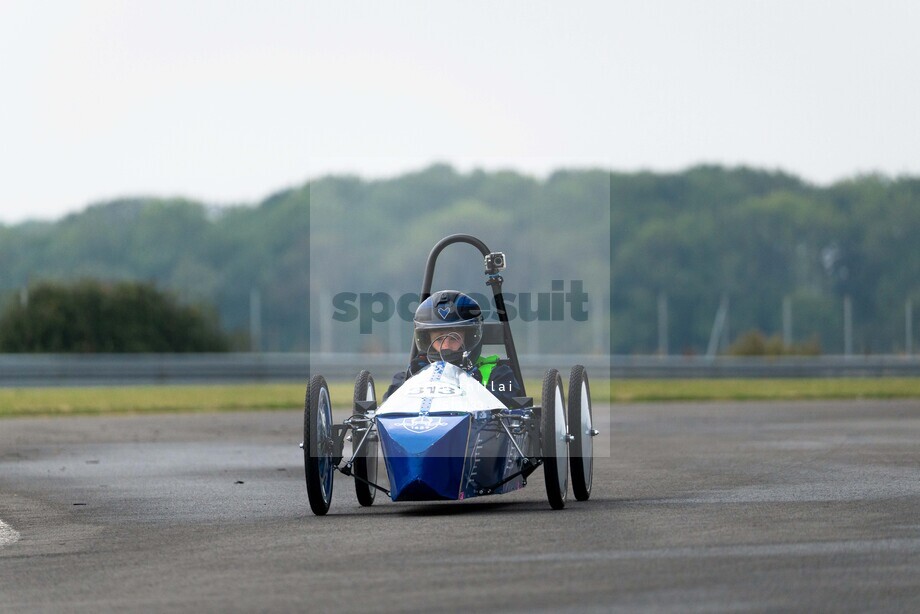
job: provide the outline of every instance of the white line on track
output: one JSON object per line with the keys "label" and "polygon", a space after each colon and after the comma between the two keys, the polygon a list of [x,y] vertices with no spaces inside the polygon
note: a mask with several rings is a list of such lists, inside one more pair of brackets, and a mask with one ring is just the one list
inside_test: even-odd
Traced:
{"label": "white line on track", "polygon": [[0,547],[16,542],[20,538],[20,534],[0,519]]}

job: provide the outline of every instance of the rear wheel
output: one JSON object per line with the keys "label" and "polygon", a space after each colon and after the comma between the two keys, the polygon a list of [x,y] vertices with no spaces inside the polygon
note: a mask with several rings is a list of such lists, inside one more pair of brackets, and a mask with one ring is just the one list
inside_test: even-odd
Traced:
{"label": "rear wheel", "polygon": [[568,423],[573,438],[571,442],[570,455],[572,487],[575,498],[579,501],[585,501],[589,499],[591,493],[593,473],[593,439],[595,432],[593,428],[590,393],[587,374],[583,365],[576,365],[571,372],[569,383],[568,404]]}
{"label": "rear wheel", "polygon": [[541,419],[541,448],[547,494],[552,509],[561,509],[565,506],[568,484],[568,439],[562,381],[556,369],[549,369],[543,379]]}
{"label": "rear wheel", "polygon": [[[353,430],[352,434],[353,446],[358,446],[365,437],[365,433],[370,430],[361,452],[355,459],[353,469],[354,475],[372,483],[377,483],[378,457],[377,453],[378,445],[375,432],[370,422],[365,428]],[[362,370],[357,377],[354,390],[354,413],[364,415],[364,411],[357,405],[358,401],[376,401],[376,396],[374,380],[368,371]],[[355,485],[357,500],[363,506],[371,506],[375,500],[376,488],[356,479]]]}
{"label": "rear wheel", "polygon": [[317,374],[310,381],[306,391],[304,421],[304,455],[306,484],[310,506],[315,515],[324,515],[328,512],[332,497],[334,464],[333,459],[334,446],[333,439],[331,405],[328,387],[323,377]]}

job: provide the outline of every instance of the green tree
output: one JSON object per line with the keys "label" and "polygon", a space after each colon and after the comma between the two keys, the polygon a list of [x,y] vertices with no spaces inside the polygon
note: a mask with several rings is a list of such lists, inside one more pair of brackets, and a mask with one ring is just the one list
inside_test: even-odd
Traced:
{"label": "green tree", "polygon": [[159,290],[150,283],[124,282],[106,284],[93,280],[83,280],[73,284],[39,283],[30,288],[27,301],[11,301],[0,317],[0,352],[112,352],[184,352],[227,351],[228,342],[215,323],[217,319],[203,309],[180,304],[173,295]]}

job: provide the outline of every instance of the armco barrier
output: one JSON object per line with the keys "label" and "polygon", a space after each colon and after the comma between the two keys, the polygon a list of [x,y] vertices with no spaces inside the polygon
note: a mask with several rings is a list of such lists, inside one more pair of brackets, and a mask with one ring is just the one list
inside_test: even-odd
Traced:
{"label": "armco barrier", "polygon": [[[369,369],[379,383],[388,382],[393,373],[404,368],[407,356],[403,354],[226,353],[222,354],[141,354],[113,355],[0,354],[0,387],[38,386],[263,382],[306,382],[311,373],[321,373],[331,379],[350,379],[361,369]],[[764,358],[656,356],[551,355],[522,355],[522,369],[525,377],[539,378],[546,368],[554,367],[566,373],[575,363],[584,364],[594,378],[724,378],[730,377],[759,378],[920,376],[920,357],[884,355],[842,357],[838,356],[783,358]]]}

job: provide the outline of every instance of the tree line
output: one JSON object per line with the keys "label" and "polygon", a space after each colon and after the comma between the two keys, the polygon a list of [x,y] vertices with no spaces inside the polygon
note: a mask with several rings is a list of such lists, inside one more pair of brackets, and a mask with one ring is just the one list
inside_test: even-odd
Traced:
{"label": "tree line", "polygon": [[[42,282],[92,278],[108,282],[130,280],[153,283],[174,293],[182,303],[213,304],[223,330],[239,338],[248,335],[257,298],[261,350],[303,350],[316,341],[316,297],[328,289],[417,291],[427,252],[443,230],[460,229],[502,246],[519,281],[539,290],[541,269],[567,280],[604,277],[609,282],[610,348],[615,353],[649,353],[659,349],[661,305],[667,312],[667,344],[671,353],[701,353],[707,350],[716,316],[724,300],[730,306],[726,329],[729,344],[757,330],[767,339],[784,332],[784,303],[793,341],[824,352],[843,351],[844,300],[850,301],[854,352],[904,352],[909,304],[920,306],[920,178],[861,176],[822,187],[783,172],[701,165],[678,173],[611,173],[601,170],[561,170],[541,179],[510,171],[461,173],[444,164],[382,181],[346,176],[326,177],[270,196],[257,204],[218,209],[182,199],[128,199],[98,204],[57,221],[0,226],[0,291],[12,305],[21,290]],[[336,338],[333,349],[356,350],[371,348],[367,339]],[[442,274],[465,279],[469,263],[448,261]]]}
{"label": "tree line", "polygon": [[72,283],[41,282],[22,292],[18,301],[12,301],[0,315],[0,352],[148,353],[153,352],[221,352],[230,348],[230,339],[216,326],[216,318],[205,308],[180,304],[174,296],[148,283],[124,281],[108,284],[93,280],[82,280]]}

